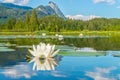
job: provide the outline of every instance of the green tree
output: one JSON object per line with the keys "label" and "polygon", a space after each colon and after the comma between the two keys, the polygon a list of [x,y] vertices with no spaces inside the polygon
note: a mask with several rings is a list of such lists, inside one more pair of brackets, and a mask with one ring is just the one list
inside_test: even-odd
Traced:
{"label": "green tree", "polygon": [[38,24],[39,26],[38,21],[37,15],[35,9],[34,10],[33,8],[32,13],[30,20],[30,27],[29,27],[31,32],[32,31],[38,30]]}
{"label": "green tree", "polygon": [[14,25],[14,30],[17,31],[22,31],[23,29],[23,20],[24,19],[20,18],[16,21],[15,27]]}
{"label": "green tree", "polygon": [[15,25],[16,21],[16,19],[14,18],[9,18],[7,21],[6,25],[6,29],[11,30],[12,30],[14,25]]}
{"label": "green tree", "polygon": [[30,15],[28,11],[26,15],[25,26],[27,31],[29,31],[30,21]]}

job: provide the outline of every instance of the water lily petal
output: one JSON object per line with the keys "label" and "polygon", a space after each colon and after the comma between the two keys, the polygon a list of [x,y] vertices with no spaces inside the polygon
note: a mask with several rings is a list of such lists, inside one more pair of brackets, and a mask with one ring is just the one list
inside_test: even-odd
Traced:
{"label": "water lily petal", "polygon": [[43,54],[46,49],[46,44],[42,43],[40,43],[39,47],[40,45],[40,51],[42,55],[43,55]]}
{"label": "water lily petal", "polygon": [[36,56],[40,57],[41,53],[41,49],[39,45],[37,45],[37,47]]}
{"label": "water lily petal", "polygon": [[52,45],[51,47],[51,51],[49,55],[49,56],[52,55],[53,51],[54,52],[55,45]]}
{"label": "water lily petal", "polygon": [[61,50],[57,50],[50,56],[53,57],[57,54],[59,54],[57,53]]}
{"label": "water lily petal", "polygon": [[46,58],[42,60],[43,59],[39,59],[39,57],[35,57],[29,62],[34,62],[33,66],[33,70],[36,70],[34,69],[39,70],[55,70],[55,65],[57,65],[57,62],[52,58]]}
{"label": "water lily petal", "polygon": [[39,70],[41,65],[40,66],[40,61],[38,57],[36,60],[36,69]]}
{"label": "water lily petal", "polygon": [[33,51],[36,51],[37,50],[34,44],[33,46]]}
{"label": "water lily petal", "polygon": [[54,70],[55,70],[55,66],[52,64],[51,65],[51,69]]}
{"label": "water lily petal", "polygon": [[33,58],[33,59],[28,62],[31,63],[35,61],[35,58]]}
{"label": "water lily petal", "polygon": [[51,62],[55,65],[58,65],[56,61],[55,60],[51,58]]}
{"label": "water lily petal", "polygon": [[33,66],[33,70],[35,70],[36,66],[36,62],[34,62]]}
{"label": "water lily petal", "polygon": [[46,47],[46,51],[45,49],[44,54],[46,58],[49,57],[50,51],[51,53],[51,47],[49,43]]}
{"label": "water lily petal", "polygon": [[36,56],[35,52],[29,49],[28,51],[34,56]]}
{"label": "water lily petal", "polygon": [[31,50],[28,51],[34,56],[44,58],[53,57],[57,54],[59,50],[58,50],[54,52],[55,46],[56,45],[52,45],[43,43],[39,43],[39,45],[35,45],[37,46],[33,45],[33,51]]}
{"label": "water lily petal", "polygon": [[51,62],[50,64],[49,60],[46,60],[45,64],[46,66],[46,70],[51,70]]}

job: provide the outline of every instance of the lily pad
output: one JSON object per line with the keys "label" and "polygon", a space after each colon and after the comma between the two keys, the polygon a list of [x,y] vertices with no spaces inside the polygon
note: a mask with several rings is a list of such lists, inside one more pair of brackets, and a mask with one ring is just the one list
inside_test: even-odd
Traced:
{"label": "lily pad", "polygon": [[70,51],[64,52],[66,51],[62,52],[63,51],[59,52],[60,55],[65,56],[105,56],[106,54],[106,52],[82,52]]}
{"label": "lily pad", "polygon": [[32,46],[15,46],[18,48],[32,48]]}
{"label": "lily pad", "polygon": [[67,51],[71,50],[74,50],[75,47],[73,47],[65,45],[59,45],[55,47],[57,48],[55,49],[65,50],[69,50]]}
{"label": "lily pad", "polygon": [[12,44],[8,42],[6,43],[0,43],[1,48],[2,47],[7,46],[16,46],[16,44]]}
{"label": "lily pad", "polygon": [[116,57],[120,57],[120,54],[112,54],[112,56]]}
{"label": "lily pad", "polygon": [[15,51],[14,49],[10,49],[7,47],[0,47],[0,52],[4,52]]}
{"label": "lily pad", "polygon": [[5,43],[0,43],[0,46],[5,46]]}

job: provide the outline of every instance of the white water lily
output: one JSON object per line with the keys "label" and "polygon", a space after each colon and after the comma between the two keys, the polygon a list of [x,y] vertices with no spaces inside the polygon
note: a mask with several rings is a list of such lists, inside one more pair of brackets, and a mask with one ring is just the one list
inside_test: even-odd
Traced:
{"label": "white water lily", "polygon": [[62,38],[63,38],[63,35],[60,35],[57,37]]}
{"label": "white water lily", "polygon": [[37,57],[34,57],[30,62],[30,63],[34,62],[33,66],[33,70],[55,70],[55,66],[59,65],[57,64],[58,62],[54,60],[56,59],[52,58],[49,58],[41,59]]}
{"label": "white water lily", "polygon": [[46,36],[46,33],[42,33],[42,36]]}
{"label": "white water lily", "polygon": [[59,39],[60,41],[64,39],[63,35],[59,35],[58,37],[58,41]]}
{"label": "white water lily", "polygon": [[40,43],[40,44],[35,46],[34,44],[33,46],[33,50],[28,49],[30,50],[29,51],[34,57],[43,58],[51,58],[55,56],[56,56],[56,54],[60,51],[58,50],[54,51],[55,47],[55,45],[46,44],[44,43]]}
{"label": "white water lily", "polygon": [[57,37],[60,35],[56,34],[54,35]]}
{"label": "white water lily", "polygon": [[82,32],[80,35],[79,33],[79,37],[82,37],[83,36]]}

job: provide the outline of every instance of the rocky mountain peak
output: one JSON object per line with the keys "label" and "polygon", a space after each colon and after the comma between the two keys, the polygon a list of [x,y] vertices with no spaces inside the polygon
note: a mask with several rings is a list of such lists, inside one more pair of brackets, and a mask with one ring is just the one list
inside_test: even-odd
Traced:
{"label": "rocky mountain peak", "polygon": [[49,4],[49,5],[55,12],[58,16],[64,18],[65,20],[65,16],[64,15],[58,7],[54,2],[50,1]]}

